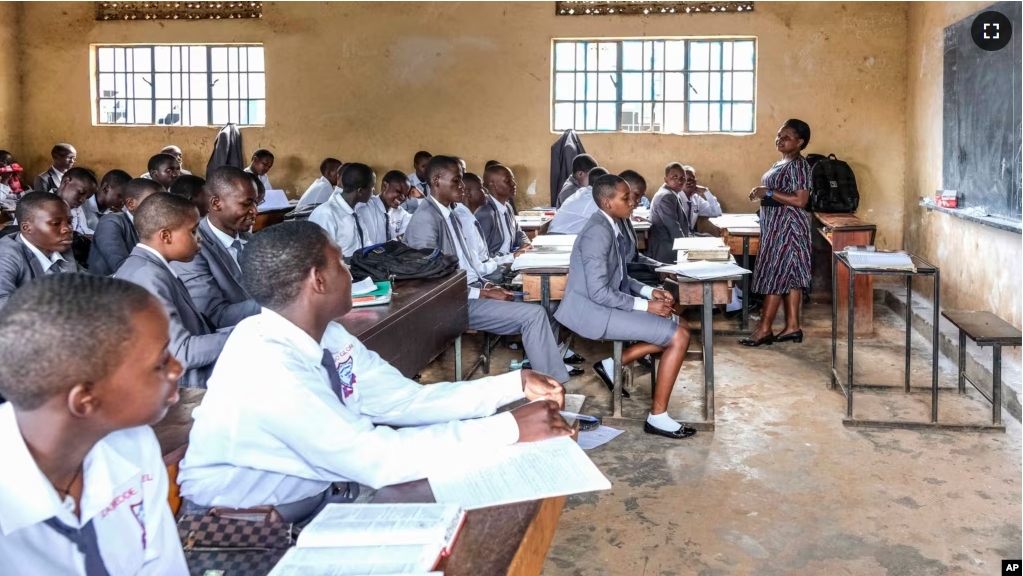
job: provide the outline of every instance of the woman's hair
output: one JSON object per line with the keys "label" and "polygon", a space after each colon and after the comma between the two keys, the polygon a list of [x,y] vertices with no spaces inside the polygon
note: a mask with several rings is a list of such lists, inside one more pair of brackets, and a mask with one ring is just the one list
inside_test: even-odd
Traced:
{"label": "woman's hair", "polygon": [[796,133],[797,137],[803,140],[803,143],[800,150],[804,150],[809,143],[811,136],[811,130],[808,124],[801,120],[797,119],[789,119],[783,124],[783,128],[790,128]]}

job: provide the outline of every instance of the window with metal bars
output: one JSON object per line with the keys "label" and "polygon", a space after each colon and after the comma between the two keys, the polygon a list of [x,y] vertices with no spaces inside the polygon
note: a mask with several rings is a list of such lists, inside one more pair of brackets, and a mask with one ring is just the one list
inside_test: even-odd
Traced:
{"label": "window with metal bars", "polygon": [[755,128],[755,74],[756,44],[753,38],[696,38],[691,39],[593,40],[554,40],[553,44],[552,113],[552,130],[558,132],[568,129],[579,131],[678,133],[753,133]]}
{"label": "window with metal bars", "polygon": [[94,46],[96,79],[95,88],[96,124],[204,126],[234,123],[241,125],[264,125],[266,113],[264,53],[262,45],[134,45],[116,46]]}

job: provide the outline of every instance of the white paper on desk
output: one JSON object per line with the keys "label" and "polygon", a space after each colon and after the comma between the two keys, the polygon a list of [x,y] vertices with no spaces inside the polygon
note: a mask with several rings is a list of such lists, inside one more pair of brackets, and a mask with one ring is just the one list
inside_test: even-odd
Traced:
{"label": "white paper on desk", "polygon": [[733,262],[714,262],[704,261],[688,262],[657,268],[656,271],[666,273],[679,275],[698,280],[733,277],[752,273],[751,271],[741,267]]}
{"label": "white paper on desk", "polygon": [[473,457],[442,463],[428,477],[436,502],[457,503],[467,510],[586,492],[610,489],[611,485],[575,441],[567,436],[543,441],[511,445],[500,449],[474,453]]}
{"label": "white paper on desk", "polygon": [[724,214],[719,217],[709,218],[711,224],[720,229],[733,228],[759,228],[759,216],[755,213],[750,213],[746,214]]}
{"label": "white paper on desk", "polygon": [[328,504],[302,531],[297,541],[297,547],[337,547],[360,546],[412,545],[431,544],[444,549],[451,544],[464,518],[464,512],[455,504],[434,504],[396,503],[392,504]]}
{"label": "white paper on desk", "polygon": [[651,208],[635,208],[632,213],[632,216],[637,217],[643,218],[649,220],[651,216]]}
{"label": "white paper on desk", "polygon": [[549,234],[538,236],[531,241],[534,248],[549,246],[570,247],[573,247],[578,235],[570,235]]}
{"label": "white paper on desk", "polygon": [[650,230],[652,227],[652,223],[649,221],[643,220],[645,221],[633,221],[632,224],[634,230],[639,231]]}
{"label": "white paper on desk", "polygon": [[285,208],[289,208],[291,205],[284,190],[269,189],[266,190],[263,204],[258,206],[258,211],[263,212]]}
{"label": "white paper on desk", "polygon": [[681,238],[676,238],[673,242],[673,250],[705,249],[726,247],[723,239],[719,237],[685,237]]}
{"label": "white paper on desk", "polygon": [[357,296],[369,293],[374,291],[378,288],[370,276],[360,281],[352,284],[351,295],[353,296]]}
{"label": "white paper on desk", "polygon": [[437,546],[423,545],[401,546],[347,547],[339,548],[311,548],[295,547],[290,549],[271,571],[269,576],[380,576],[394,574],[427,573],[433,568],[439,553]]}
{"label": "white paper on desk", "polygon": [[570,252],[541,252],[534,250],[525,252],[516,258],[513,262],[511,268],[514,271],[531,268],[561,268],[569,266],[571,254]]}
{"label": "white paper on desk", "polygon": [[578,443],[581,448],[585,450],[589,450],[600,446],[608,442],[623,433],[625,430],[616,429],[603,425],[592,431],[579,431]]}
{"label": "white paper on desk", "polygon": [[846,250],[845,254],[850,266],[855,269],[877,269],[900,270],[916,270],[911,257],[907,254],[903,252],[883,252],[859,250]]}

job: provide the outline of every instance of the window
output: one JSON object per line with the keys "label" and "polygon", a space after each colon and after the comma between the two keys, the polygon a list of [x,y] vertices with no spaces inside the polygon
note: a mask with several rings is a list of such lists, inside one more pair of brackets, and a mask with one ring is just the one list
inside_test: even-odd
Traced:
{"label": "window", "polygon": [[134,46],[96,46],[96,124],[161,125],[196,126],[221,125],[231,122],[241,125],[265,125],[265,76],[263,47],[259,45],[176,45]]}
{"label": "window", "polygon": [[553,50],[554,68],[552,130],[643,132],[679,134],[716,132],[749,133],[754,132],[755,76],[755,41],[751,39],[707,39],[669,40],[605,40],[591,41],[555,40]]}

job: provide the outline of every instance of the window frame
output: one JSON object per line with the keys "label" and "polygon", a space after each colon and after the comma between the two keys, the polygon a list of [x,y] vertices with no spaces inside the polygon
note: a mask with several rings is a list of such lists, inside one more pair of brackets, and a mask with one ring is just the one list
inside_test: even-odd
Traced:
{"label": "window frame", "polygon": [[[265,127],[267,110],[265,44],[257,42],[236,43],[149,43],[91,44],[91,50],[92,122],[94,126],[200,128],[219,127],[223,123],[213,123],[214,104],[220,102],[228,103],[228,119],[240,127]],[[149,101],[151,122],[108,122],[104,121],[101,103],[107,101],[123,101],[126,105]],[[205,102],[206,124],[181,123],[162,124],[157,121],[164,116],[157,116],[157,102],[170,101],[172,115],[176,105],[187,103],[191,106]],[[228,52],[226,70],[213,70],[213,49],[258,48],[262,51],[260,69],[253,69],[247,56],[244,70],[235,62],[233,70]],[[124,79],[125,92],[123,96],[106,97],[103,93],[101,75],[112,75],[115,87],[120,78]],[[203,48],[205,52],[205,70],[193,72],[183,61],[192,59],[188,49]],[[172,50],[168,58],[173,63],[177,51],[179,69],[157,70],[157,49],[168,48]],[[262,102],[263,121],[259,123],[241,121],[243,108]],[[148,49],[150,58],[148,71],[139,72],[134,69],[134,51],[138,49]],[[134,93],[134,83],[129,91],[128,84],[134,81],[136,76],[148,76],[149,97],[136,97]],[[206,80],[205,97],[197,98],[192,96],[192,75],[203,74]],[[114,49],[114,70],[101,70],[100,59],[101,49]],[[214,96],[214,75],[224,75],[228,84],[228,95],[224,97]],[[132,70],[117,70],[117,49],[124,50],[126,63],[128,54],[132,54]],[[157,95],[157,75],[166,75],[171,97],[164,98]],[[251,78],[253,74],[262,76],[262,97],[251,97]],[[237,76],[236,95],[231,95],[231,75]],[[243,77],[247,82],[245,98],[240,95],[240,84]],[[236,106],[237,121],[230,120],[232,106]],[[179,87],[179,97],[173,97],[173,88],[176,82]]]}
{"label": "window frame", "polygon": [[[757,134],[757,77],[759,54],[759,42],[756,36],[729,35],[724,36],[599,37],[552,38],[550,52],[550,132],[558,135],[570,128],[556,128],[556,105],[571,104],[577,111],[579,105],[613,104],[617,110],[614,129],[579,129],[574,115],[572,129],[578,133],[607,134],[651,134],[675,136],[714,135],[749,136]],[[630,42],[677,42],[683,42],[683,64],[681,68],[669,68],[666,54],[662,59],[661,67],[656,70],[653,63],[655,46],[652,51],[648,70],[645,63],[638,69],[624,69],[624,44]],[[725,68],[721,60],[724,56],[723,44],[719,56],[719,69],[692,69],[690,60],[692,43],[732,43],[733,61],[730,68]],[[578,53],[572,61],[573,70],[558,70],[557,49],[559,44],[572,44],[578,52],[578,46],[589,44],[598,45],[596,69],[580,69]],[[721,73],[718,99],[690,100],[690,75],[694,73]],[[732,99],[724,99],[724,73],[752,73],[752,95],[748,100]],[[751,106],[750,131],[722,130],[724,104],[745,104]],[[653,94],[655,79],[641,80],[640,89],[643,94],[640,100],[624,99],[623,77],[625,73],[662,74],[661,97],[657,99]],[[720,105],[718,111],[718,130],[692,130],[690,123],[690,104]],[[665,104],[681,104],[683,128],[681,132],[668,132],[663,129]],[[752,42],[752,70],[735,69],[735,42]],[[667,99],[664,75],[669,73],[682,73],[684,99]],[[616,44],[616,62],[614,70],[600,70],[599,47],[603,42]],[[556,99],[558,73],[570,73],[573,78],[573,99]],[[622,117],[627,105],[640,105],[639,130],[623,129]],[[600,100],[599,76],[606,73],[614,74],[615,100]],[[643,130],[643,105],[652,105],[650,125],[655,126],[654,109],[661,104],[661,129],[656,131],[652,129]],[[594,73],[598,76],[595,99],[579,99],[579,75],[583,76],[583,95],[588,90],[590,82],[587,73]],[[712,57],[712,49],[708,47],[708,58]],[[708,110],[708,129],[711,124]],[[584,57],[588,64],[589,53]],[[584,116],[583,125],[587,124]]]}

